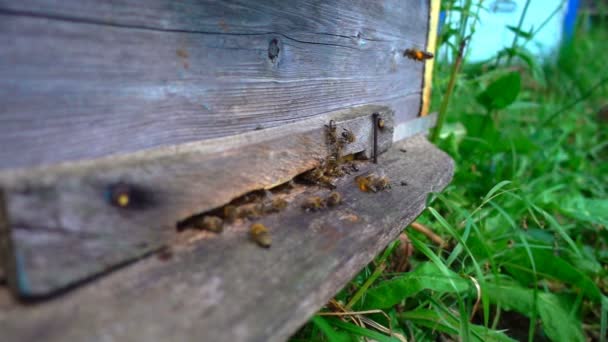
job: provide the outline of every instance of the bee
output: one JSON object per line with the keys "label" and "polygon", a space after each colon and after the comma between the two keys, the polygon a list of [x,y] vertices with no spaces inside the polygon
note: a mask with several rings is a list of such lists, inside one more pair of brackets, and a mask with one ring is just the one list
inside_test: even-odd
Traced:
{"label": "bee", "polygon": [[325,201],[320,197],[316,196],[312,196],[308,198],[307,198],[302,205],[302,208],[306,211],[316,211],[324,209],[326,205]]}
{"label": "bee", "polygon": [[380,118],[378,118],[377,123],[378,128],[380,129],[384,129],[384,128],[386,124],[384,119]]}
{"label": "bee", "polygon": [[322,185],[330,189],[335,189],[336,187],[335,183],[334,182],[330,177],[324,175],[318,180],[318,184]]}
{"label": "bee", "polygon": [[331,178],[326,175],[324,169],[328,168],[326,167],[319,167],[314,169],[307,172],[303,175],[303,179],[308,182],[313,184],[326,186],[331,189],[335,189],[335,185]]}
{"label": "bee", "polygon": [[223,221],[219,216],[208,215],[196,218],[192,223],[193,226],[198,229],[207,230],[212,232],[219,233],[223,231]]}
{"label": "bee", "polygon": [[233,222],[234,221],[238,218],[240,217],[239,208],[234,205],[226,205],[223,210],[224,219],[229,222]]}
{"label": "bee", "polygon": [[326,175],[328,176],[335,177],[340,177],[344,175],[340,167],[339,168],[340,164],[339,159],[334,156],[329,156],[326,161],[324,169],[325,169],[324,175],[321,178]]}
{"label": "bee", "polygon": [[261,217],[264,211],[264,207],[262,203],[261,203],[253,202],[255,203],[250,203],[242,205],[238,210],[238,217],[243,218],[252,219]]}
{"label": "bee", "polygon": [[260,223],[255,223],[250,226],[250,238],[260,246],[265,248],[269,248],[272,242],[270,234],[267,227]]}
{"label": "bee", "polygon": [[355,177],[355,181],[359,189],[364,192],[376,192],[384,190],[390,187],[390,183],[388,178],[381,171],[380,174],[373,174],[363,175]]}
{"label": "bee", "polygon": [[348,155],[347,155],[340,157],[340,163],[346,163],[351,162],[355,160],[355,156],[354,154],[350,154]]}
{"label": "bee", "polygon": [[360,191],[365,192],[373,191],[372,188],[372,183],[371,178],[369,175],[365,176],[361,175],[356,177],[355,176],[355,181]]}
{"label": "bee", "polygon": [[319,167],[317,167],[303,174],[303,179],[308,182],[311,183],[315,184],[324,176],[324,172],[323,168]]}
{"label": "bee", "polygon": [[354,142],[356,141],[356,137],[352,131],[345,129],[344,129],[341,135],[342,136],[342,140],[345,144],[349,144]]}
{"label": "bee", "polygon": [[425,60],[433,58],[434,56],[431,52],[422,51],[416,48],[411,48],[413,49],[406,49],[403,54],[404,57],[418,61],[425,61]]}
{"label": "bee", "polygon": [[338,139],[337,138],[336,125],[334,120],[330,120],[329,124],[325,125],[326,129],[326,133],[328,144],[332,145],[336,143]]}
{"label": "bee", "polygon": [[346,174],[350,175],[351,173],[351,168],[347,167],[349,166],[343,165],[341,168],[341,173],[342,175]]}
{"label": "bee", "polygon": [[263,210],[261,210],[265,213],[274,213],[279,212],[287,207],[288,204],[287,201],[281,198],[272,198],[271,200],[267,201],[263,204]]}
{"label": "bee", "polygon": [[326,199],[326,202],[327,206],[331,207],[338,206],[342,201],[342,195],[338,192],[334,191],[330,193]]}
{"label": "bee", "polygon": [[376,176],[372,178],[372,181],[373,187],[377,190],[373,192],[375,192],[384,190],[390,188],[390,183],[388,177],[382,175],[380,176]]}

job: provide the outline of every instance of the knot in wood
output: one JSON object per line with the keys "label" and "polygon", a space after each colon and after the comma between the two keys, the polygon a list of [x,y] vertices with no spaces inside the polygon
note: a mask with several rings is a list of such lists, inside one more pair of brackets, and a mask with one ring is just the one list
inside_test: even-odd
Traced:
{"label": "knot in wood", "polygon": [[275,37],[270,41],[268,49],[268,55],[269,59],[273,62],[275,62],[280,52],[278,41]]}

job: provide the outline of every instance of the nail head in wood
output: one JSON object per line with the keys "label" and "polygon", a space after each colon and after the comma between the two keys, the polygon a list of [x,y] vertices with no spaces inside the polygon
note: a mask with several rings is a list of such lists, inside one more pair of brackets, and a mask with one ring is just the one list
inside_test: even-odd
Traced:
{"label": "nail head in wood", "polygon": [[107,190],[107,195],[110,202],[113,205],[120,208],[126,208],[133,204],[133,191],[132,187],[125,183],[118,183],[109,186]]}

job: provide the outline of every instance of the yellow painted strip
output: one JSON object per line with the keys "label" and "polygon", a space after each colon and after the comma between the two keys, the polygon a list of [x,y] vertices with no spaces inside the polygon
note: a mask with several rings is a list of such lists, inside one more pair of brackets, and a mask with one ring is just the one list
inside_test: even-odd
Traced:
{"label": "yellow painted strip", "polygon": [[[426,51],[430,52],[436,55],[437,34],[440,6],[440,0],[429,0],[430,4],[429,27],[427,41]],[[424,74],[424,82],[422,106],[420,116],[424,116],[428,114],[430,105],[433,70],[435,58],[427,59],[425,63]]]}

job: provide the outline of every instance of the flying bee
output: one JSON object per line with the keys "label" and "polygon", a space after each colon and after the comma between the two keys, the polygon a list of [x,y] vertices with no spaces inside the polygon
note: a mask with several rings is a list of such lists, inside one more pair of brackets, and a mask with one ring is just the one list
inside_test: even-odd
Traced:
{"label": "flying bee", "polygon": [[335,191],[334,191],[330,193],[326,199],[326,202],[327,206],[331,207],[338,206],[342,201],[342,196],[339,192]]}
{"label": "flying bee", "polygon": [[342,141],[347,144],[348,144],[352,143],[356,141],[356,137],[352,131],[345,129],[344,129],[341,135],[342,137]]}
{"label": "flying bee", "polygon": [[198,229],[207,230],[212,232],[219,233],[223,231],[223,221],[219,216],[208,215],[196,218],[192,223],[193,226]]}
{"label": "flying bee", "polygon": [[420,50],[416,48],[411,48],[413,49],[406,49],[403,54],[404,57],[418,61],[425,61],[425,60],[433,58],[434,56],[432,53]]}
{"label": "flying bee", "polygon": [[324,209],[326,205],[325,201],[320,197],[316,196],[312,196],[308,198],[307,198],[302,205],[302,208],[306,211],[316,211]]}
{"label": "flying bee", "polygon": [[250,226],[250,238],[260,246],[265,248],[269,248],[271,246],[272,240],[269,232],[267,227],[260,223],[255,223]]}

